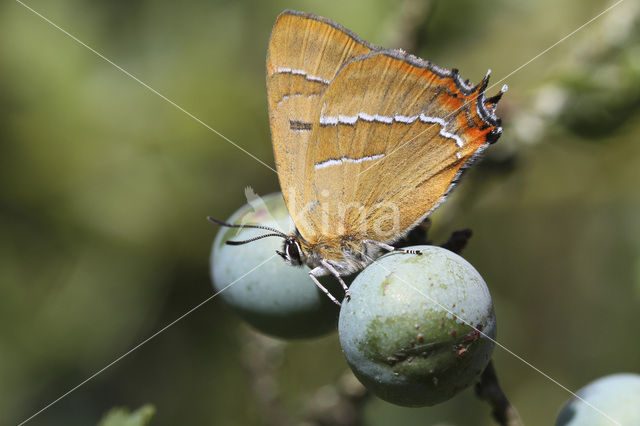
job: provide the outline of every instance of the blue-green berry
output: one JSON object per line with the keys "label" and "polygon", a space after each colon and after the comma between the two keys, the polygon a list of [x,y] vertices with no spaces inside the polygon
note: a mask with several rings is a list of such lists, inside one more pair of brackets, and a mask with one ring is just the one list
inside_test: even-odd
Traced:
{"label": "blue-green berry", "polygon": [[576,392],[579,397],[586,400],[589,404],[575,397],[568,401],[561,410],[556,422],[556,426],[605,426],[618,424],[626,426],[640,425],[640,375],[631,373],[620,373],[606,376],[595,380]]}
{"label": "blue-green berry", "polygon": [[[276,337],[287,338],[305,338],[323,335],[335,329],[338,309],[314,284],[308,275],[309,267],[290,267],[276,254],[276,250],[282,250],[283,239],[277,237],[269,237],[238,246],[225,245],[226,240],[245,240],[270,232],[265,230],[249,229],[221,228],[214,240],[210,264],[214,290],[223,292],[219,295],[247,322],[260,331]],[[238,224],[256,224],[272,227],[288,234],[294,228],[281,194],[277,193],[268,195],[242,207],[229,218],[228,222]],[[339,298],[345,292],[330,279],[322,279],[323,284]],[[251,271],[254,267],[266,261],[263,265]]]}
{"label": "blue-green berry", "polygon": [[339,337],[346,359],[357,377],[371,391],[382,399],[403,406],[429,406],[445,401],[474,382],[490,360],[496,334],[496,322],[491,298],[485,282],[473,266],[457,254],[436,246],[418,246],[409,248],[422,250],[421,256],[395,252],[383,256],[359,274],[351,286],[351,300],[342,304],[339,320]]}

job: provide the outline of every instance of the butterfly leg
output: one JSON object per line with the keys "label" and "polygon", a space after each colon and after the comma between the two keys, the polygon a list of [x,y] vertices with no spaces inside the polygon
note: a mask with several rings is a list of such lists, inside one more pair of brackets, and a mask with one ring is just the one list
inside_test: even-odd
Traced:
{"label": "butterfly leg", "polygon": [[423,253],[419,250],[407,249],[401,248],[397,248],[387,244],[371,240],[366,239],[362,242],[370,244],[375,245],[385,250],[390,251],[398,251],[409,254],[415,254],[420,255]]}
{"label": "butterfly leg", "polygon": [[321,284],[317,278],[317,276],[321,276],[326,275],[326,271],[324,267],[316,267],[309,272],[310,277],[314,283],[320,290],[324,292],[327,297],[332,301],[339,306],[341,306],[341,303],[335,299],[335,297]]}
{"label": "butterfly leg", "polygon": [[350,292],[348,287],[341,277],[337,270],[330,263],[324,259],[320,260],[324,268],[337,278],[343,288],[345,292],[345,298],[350,301]]}

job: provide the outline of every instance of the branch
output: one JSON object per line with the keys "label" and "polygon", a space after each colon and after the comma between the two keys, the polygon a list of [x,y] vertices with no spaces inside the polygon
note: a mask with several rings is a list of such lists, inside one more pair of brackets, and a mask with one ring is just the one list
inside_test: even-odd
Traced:
{"label": "branch", "polygon": [[386,45],[395,48],[400,48],[411,53],[417,54],[419,47],[419,33],[424,28],[427,17],[433,5],[431,0],[404,0],[397,9],[397,15],[393,21],[392,29],[388,32]]}
{"label": "branch", "polygon": [[335,384],[324,386],[317,391],[315,395],[310,398],[307,403],[305,420],[304,425],[313,426],[364,426],[364,408],[371,394],[358,380],[353,374],[351,370],[347,370]]}
{"label": "branch", "polygon": [[248,374],[251,390],[260,410],[263,424],[270,426],[280,426],[293,424],[283,405],[278,382],[276,378],[279,366],[282,360],[285,343],[279,340],[261,334],[247,327],[241,327],[244,334],[242,349],[242,358],[244,366]]}
{"label": "branch", "polygon": [[468,242],[472,235],[471,229],[466,228],[466,229],[454,231],[446,242],[440,246],[459,255],[464,248],[465,248]]}
{"label": "branch", "polygon": [[492,414],[495,420],[502,426],[522,426],[523,424],[516,410],[511,404],[500,387],[493,363],[491,360],[481,375],[480,382],[475,385],[475,393],[481,399],[488,401],[492,408]]}

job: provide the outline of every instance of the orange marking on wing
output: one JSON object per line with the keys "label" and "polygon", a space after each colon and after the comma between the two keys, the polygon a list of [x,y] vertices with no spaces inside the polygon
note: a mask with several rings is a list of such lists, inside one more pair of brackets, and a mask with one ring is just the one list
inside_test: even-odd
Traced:
{"label": "orange marking on wing", "polygon": [[438,99],[441,105],[452,110],[457,110],[461,108],[465,105],[465,99],[461,98],[455,98],[450,96],[446,94],[442,94]]}

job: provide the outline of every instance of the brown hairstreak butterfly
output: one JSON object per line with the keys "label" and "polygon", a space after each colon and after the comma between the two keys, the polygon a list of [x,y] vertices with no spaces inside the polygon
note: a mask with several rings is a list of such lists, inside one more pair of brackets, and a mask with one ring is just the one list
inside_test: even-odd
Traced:
{"label": "brown hairstreak butterfly", "polygon": [[[423,220],[443,201],[464,168],[501,134],[500,120],[495,114],[495,108],[506,87],[493,97],[485,98],[484,91],[488,83],[489,74],[476,86],[462,79],[456,69],[445,69],[399,50],[388,50],[373,45],[338,24],[320,16],[287,10],[278,17],[272,31],[267,57],[267,86],[270,123],[276,166],[283,195],[296,229],[292,234],[257,225],[237,225],[211,220],[223,226],[261,228],[269,232],[256,238],[275,236],[285,239],[283,249],[277,252],[289,265],[309,265],[311,278],[335,303],[340,304],[318,281],[318,276],[333,275],[339,280],[349,298],[348,288],[341,277],[359,271],[374,261],[382,250],[396,250],[416,254],[420,252],[395,248],[391,245]],[[226,242],[232,245],[247,243],[254,240]]]}

